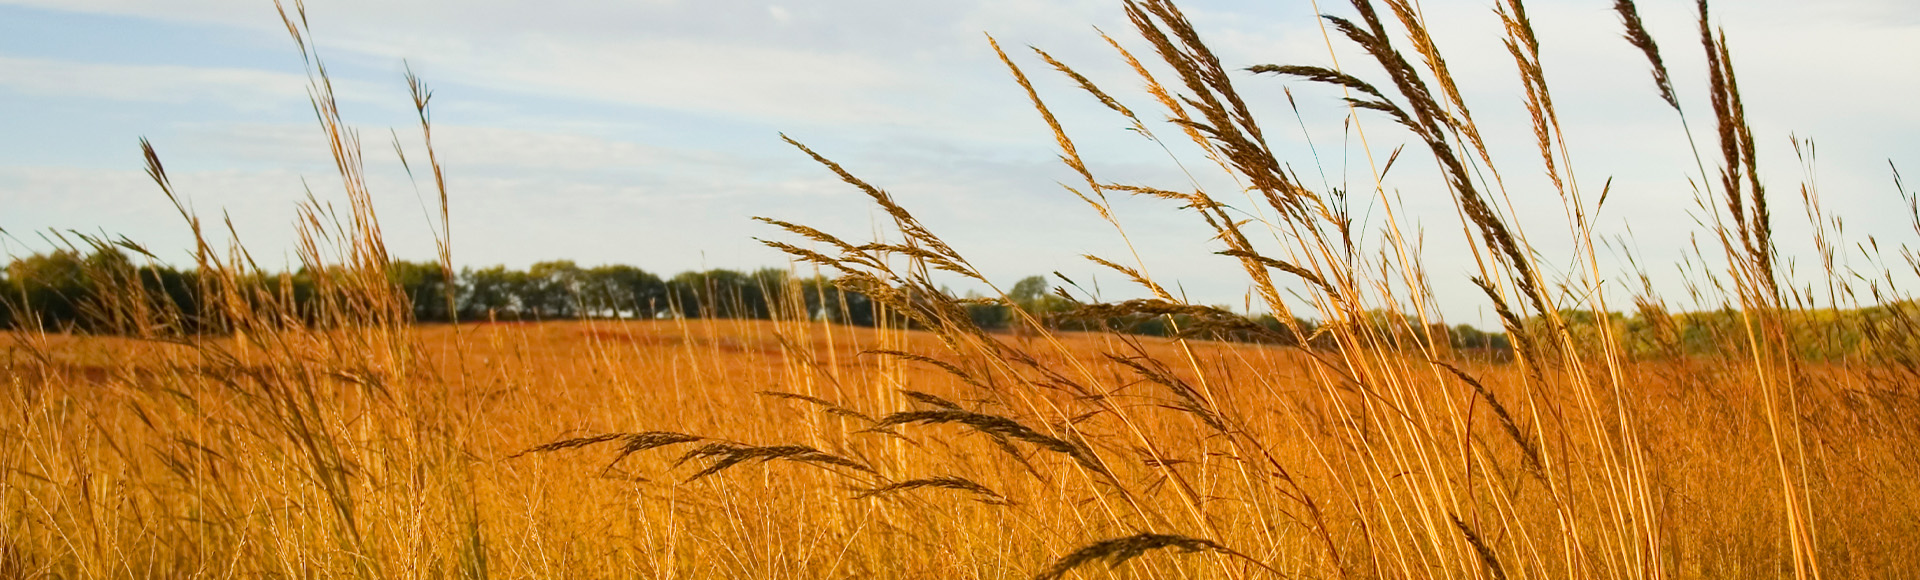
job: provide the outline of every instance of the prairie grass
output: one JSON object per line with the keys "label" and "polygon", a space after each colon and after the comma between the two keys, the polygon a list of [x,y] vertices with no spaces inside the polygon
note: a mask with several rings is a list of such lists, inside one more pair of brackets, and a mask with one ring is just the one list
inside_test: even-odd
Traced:
{"label": "prairie grass", "polygon": [[[993,284],[891,194],[794,139],[790,141],[885,212],[895,241],[860,242],[773,217],[764,220],[792,241],[767,240],[877,303],[879,327],[859,329],[810,316],[802,296],[788,295],[777,320],[657,320],[415,326],[384,270],[389,261],[363,179],[358,136],[341,121],[298,3],[281,14],[310,66],[316,111],[341,173],[347,212],[313,200],[298,231],[303,265],[319,275],[319,307],[301,313],[276,279],[181,206],[196,239],[204,300],[195,313],[155,308],[138,283],[89,307],[124,323],[115,337],[14,331],[6,354],[0,444],[0,577],[723,578],[1739,578],[1902,577],[1920,568],[1920,395],[1912,388],[1913,312],[1893,288],[1873,288],[1887,308],[1860,345],[1838,352],[1801,326],[1828,310],[1868,306],[1828,291],[1826,305],[1785,283],[1727,42],[1698,4],[1719,155],[1698,157],[1700,200],[1725,271],[1705,274],[1729,318],[1707,353],[1678,347],[1681,322],[1652,290],[1623,297],[1606,290],[1590,214],[1591,183],[1574,176],[1533,29],[1520,0],[1498,4],[1539,156],[1502,162],[1508,171],[1546,171],[1554,192],[1509,190],[1416,6],[1404,0],[1355,0],[1353,17],[1326,17],[1327,32],[1362,49],[1386,75],[1371,82],[1335,68],[1277,64],[1228,69],[1169,1],[1123,3],[1154,64],[1111,42],[1159,111],[1145,114],[1045,52],[1035,54],[1149,140],[1187,139],[1238,191],[1103,181],[1012,54],[993,44],[1082,181],[1068,188],[1126,237],[1108,196],[1151,196],[1207,225],[1269,312],[1324,322],[1269,343],[1205,340],[1214,331],[1282,334],[1215,307],[1183,302],[1137,258],[1089,258],[1139,284],[1140,299],[1073,305],[1088,320],[1146,316],[1182,325],[1181,339],[1053,330],[1021,309],[1022,333],[985,332],[937,281],[946,276]],[[1436,165],[1476,258],[1475,281],[1516,347],[1512,361],[1489,362],[1448,350],[1416,242],[1391,226],[1378,256],[1360,252],[1339,192],[1312,190],[1288,170],[1235,84],[1274,81],[1267,74],[1341,90],[1361,126],[1406,133]],[[1628,41],[1648,55],[1659,97],[1685,115],[1655,43],[1629,0],[1617,2]],[[1659,328],[1653,345],[1630,345],[1616,326],[1578,320],[1624,298]],[[1511,221],[1505,198],[1554,194],[1567,205],[1565,230]],[[1529,239],[1572,238],[1577,275],[1550,278]],[[429,140],[428,161],[441,201],[437,254],[452,272],[446,188]],[[424,133],[431,135],[430,91],[409,76]],[[1830,257],[1840,234],[1820,229],[1829,276],[1847,284]],[[153,180],[174,197],[157,151],[144,146]],[[1826,216],[1810,183],[1801,199],[1818,228]],[[1376,183],[1363,192],[1391,211],[1397,201]]]}

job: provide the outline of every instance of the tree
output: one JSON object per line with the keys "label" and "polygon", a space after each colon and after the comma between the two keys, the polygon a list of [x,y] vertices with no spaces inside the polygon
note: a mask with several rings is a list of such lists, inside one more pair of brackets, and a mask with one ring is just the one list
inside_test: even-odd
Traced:
{"label": "tree", "polygon": [[1016,304],[1031,310],[1030,306],[1034,305],[1047,296],[1048,290],[1048,285],[1045,277],[1036,275],[1024,278],[1015,283],[1008,293],[1008,297]]}
{"label": "tree", "polygon": [[877,307],[871,297],[863,293],[854,291],[842,291],[837,294],[843,308],[846,322],[855,326],[872,327],[876,326],[879,318]]}
{"label": "tree", "polygon": [[666,282],[668,311],[675,316],[689,318],[701,318],[705,314],[704,291],[707,282],[704,274],[690,271],[675,275]]}
{"label": "tree", "polygon": [[401,293],[410,302],[412,317],[418,321],[447,321],[451,319],[449,311],[446,292],[450,281],[440,263],[395,261],[389,265],[388,272],[389,279],[400,288]]}
{"label": "tree", "polygon": [[144,332],[160,324],[187,331],[188,321],[171,314],[194,314],[197,306],[193,280],[179,272],[161,266],[137,267],[124,253],[111,246],[96,243],[94,251],[83,258],[77,250],[67,249],[17,259],[8,264],[0,278],[0,327],[37,327],[51,330],[101,332]]}
{"label": "tree", "polygon": [[1450,334],[1452,345],[1455,350],[1464,350],[1498,352],[1511,351],[1511,345],[1504,332],[1486,332],[1467,324],[1459,324],[1451,329]]}
{"label": "tree", "polygon": [[13,303],[16,298],[13,284],[7,275],[6,269],[0,268],[0,329],[15,329]]}
{"label": "tree", "polygon": [[18,317],[23,326],[35,326],[48,329],[71,329],[79,322],[82,301],[89,292],[89,281],[85,264],[77,252],[70,250],[58,250],[48,254],[37,254],[14,261],[7,266],[7,276],[13,285],[8,290],[8,299],[14,302],[19,313]]}
{"label": "tree", "polygon": [[984,303],[986,297],[975,291],[969,291],[964,298],[980,302],[967,303],[964,308],[973,324],[980,328],[990,330],[998,330],[1007,328],[1012,320],[1012,312],[1004,303]]}
{"label": "tree", "polygon": [[688,318],[725,318],[752,317],[755,311],[765,311],[764,300],[749,275],[734,270],[715,269],[702,272],[687,272],[677,275],[668,281],[668,301],[675,311]]}
{"label": "tree", "polygon": [[521,274],[507,269],[503,266],[495,266],[477,270],[463,268],[462,275],[464,289],[460,302],[464,318],[485,319],[518,314],[516,306],[516,287]]}
{"label": "tree", "polygon": [[652,318],[664,308],[666,285],[660,278],[639,268],[626,265],[605,265],[588,269],[582,274],[581,301],[584,315],[612,315],[617,317],[629,312],[634,317],[646,319]]}
{"label": "tree", "polygon": [[160,322],[173,325],[172,332],[193,333],[202,331],[204,323],[200,318],[201,304],[198,272],[190,270],[185,271],[163,266],[151,266],[140,270],[141,281],[150,297],[162,308],[171,310],[165,314],[170,320]]}
{"label": "tree", "polygon": [[874,327],[874,311],[870,298],[858,292],[844,290],[837,286],[833,280],[822,276],[816,276],[811,278],[786,280],[783,284],[796,284],[805,304],[806,314],[810,319],[860,326]]}
{"label": "tree", "polygon": [[1073,308],[1068,300],[1049,293],[1049,286],[1046,277],[1036,275],[1024,278],[1015,283],[1008,293],[1008,297],[1017,307],[1045,323],[1049,315],[1065,312]]}
{"label": "tree", "polygon": [[535,263],[526,272],[519,287],[519,296],[522,308],[538,318],[570,318],[576,315],[583,272],[571,259]]}
{"label": "tree", "polygon": [[791,276],[787,270],[779,268],[763,268],[755,271],[743,281],[744,285],[738,289],[741,312],[740,316],[761,319],[772,319],[782,311],[781,302],[786,293]]}

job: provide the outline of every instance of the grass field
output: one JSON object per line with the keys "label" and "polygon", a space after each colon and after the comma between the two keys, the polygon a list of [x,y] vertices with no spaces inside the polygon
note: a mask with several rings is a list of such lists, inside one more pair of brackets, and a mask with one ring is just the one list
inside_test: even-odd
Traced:
{"label": "grass field", "polygon": [[[927,333],[757,321],[654,321],[476,325],[422,328],[404,338],[303,334],[309,348],[270,354],[232,344],[180,346],[113,338],[33,337],[8,354],[5,573],[13,577],[333,576],[615,578],[1027,577],[1089,543],[1154,530],[1201,535],[1263,564],[1173,550],[1113,569],[1119,577],[1265,576],[1264,567],[1316,575],[1447,577],[1443,571],[1552,577],[1599,575],[1651,555],[1676,578],[1777,577],[1791,572],[1766,420],[1751,401],[1748,372],[1707,361],[1629,364],[1624,407],[1639,411],[1637,452],[1646,457],[1647,501],[1648,523],[1618,517],[1565,498],[1608,497],[1603,465],[1571,461],[1532,468],[1485,401],[1461,381],[1429,376],[1433,390],[1373,401],[1363,393],[1323,388],[1303,354],[1275,347],[1068,333],[1044,367],[1083,366],[1091,379],[1112,389],[1113,414],[1084,418],[1074,426],[1115,479],[1104,483],[1075,462],[1016,438],[1008,454],[984,431],[964,425],[901,424],[886,433],[864,431],[890,411],[940,409],[920,392],[984,414],[1021,416],[1006,398],[935,367],[869,351],[934,352],[941,344]],[[1873,381],[1845,368],[1810,368],[1801,409],[1820,556],[1831,575],[1898,578],[1920,564],[1920,464],[1912,398],[1869,389]],[[1180,408],[1179,399],[1103,353],[1186,361],[1192,365],[1168,370],[1170,381],[1204,386],[1241,438],[1264,443],[1255,456]],[[858,469],[798,456],[742,464],[688,481],[711,460],[674,461],[705,442],[797,444],[864,466]],[[515,456],[530,448],[575,437],[654,431],[708,437],[619,459],[623,441]],[[1499,401],[1528,401],[1517,366],[1462,365]],[[1646,527],[1647,551],[1612,545],[1614,530],[1570,529],[1558,519]],[[875,488],[946,475],[981,487],[925,485],[862,497]],[[1013,399],[1040,409],[1075,407],[1074,398],[1044,391]],[[1468,528],[1501,564],[1479,569],[1473,543],[1444,550]],[[1557,419],[1519,412],[1522,432],[1549,434]],[[1576,408],[1573,397],[1540,393],[1533,409]],[[287,387],[312,389],[316,406],[279,393]],[[1377,457],[1366,447],[1405,448],[1417,456]],[[405,346],[371,357],[364,340]],[[1410,369],[1425,362],[1386,356],[1379,364]],[[847,411],[766,392],[813,396]],[[1591,444],[1546,440],[1544,450]]]}
{"label": "grass field", "polygon": [[[312,201],[296,234],[310,289],[296,297],[288,274],[263,271],[182,205],[199,243],[192,312],[151,295],[132,269],[101,271],[85,311],[113,332],[90,336],[23,330],[8,333],[0,400],[0,578],[1434,578],[1904,578],[1920,567],[1920,392],[1915,391],[1920,325],[1884,265],[1917,258],[1890,242],[1879,272],[1848,271],[1830,258],[1849,243],[1825,229],[1816,188],[1801,190],[1831,281],[1888,279],[1888,286],[1801,291],[1779,268],[1769,209],[1726,46],[1700,3],[1701,44],[1706,48],[1719,159],[1697,160],[1704,239],[1695,303],[1722,303],[1719,313],[1672,313],[1652,290],[1622,294],[1601,265],[1589,219],[1609,190],[1573,178],[1534,34],[1519,0],[1498,5],[1539,144],[1541,162],[1553,191],[1508,191],[1413,4],[1356,0],[1353,19],[1328,18],[1329,31],[1362,49],[1385,71],[1378,85],[1327,67],[1260,65],[1248,70],[1341,89],[1359,119],[1384,120],[1436,162],[1474,253],[1477,284],[1513,346],[1498,362],[1446,348],[1418,248],[1391,219],[1372,250],[1358,251],[1344,191],[1312,191],[1283,168],[1225,70],[1171,3],[1124,3],[1149,56],[1114,47],[1168,123],[1137,113],[1047,53],[1034,54],[1157,145],[1159,128],[1199,150],[1192,167],[1217,169],[1239,189],[1219,194],[1097,179],[1013,57],[1000,55],[1058,140],[1076,194],[1126,238],[1107,196],[1150,196],[1212,228],[1222,256],[1243,265],[1251,294],[1288,329],[1260,328],[1242,314],[1180,300],[1137,259],[1094,260],[1135,283],[1140,298],[1104,305],[1061,296],[1070,311],[1093,321],[1159,319],[1182,338],[1058,330],[1006,298],[962,299],[942,290],[937,275],[992,283],[893,196],[797,141],[799,149],[868,197],[892,227],[874,243],[768,218],[770,244],[875,304],[877,328],[825,322],[791,284],[771,320],[666,320],[416,325],[395,282],[352,132],[340,121],[323,69],[314,64],[313,100],[346,186],[340,213]],[[1503,199],[1557,194],[1568,210],[1564,231],[1514,222]],[[1660,97],[1682,112],[1656,47],[1627,1],[1616,5],[1630,42],[1648,56]],[[453,272],[446,185],[430,148],[421,171],[438,189],[441,272]],[[1835,341],[1803,325],[1881,304],[1880,317]],[[1621,327],[1579,323],[1580,313],[1614,312],[1631,300],[1647,344],[1630,344]],[[1572,240],[1571,272],[1547,272],[1528,235]],[[989,303],[1009,308],[1015,332],[984,331],[966,309]],[[1716,330],[1682,349],[1675,320],[1709,319]],[[315,64],[297,4],[286,25]],[[146,148],[150,174],[177,201],[157,153]],[[427,90],[410,77],[429,149]]]}

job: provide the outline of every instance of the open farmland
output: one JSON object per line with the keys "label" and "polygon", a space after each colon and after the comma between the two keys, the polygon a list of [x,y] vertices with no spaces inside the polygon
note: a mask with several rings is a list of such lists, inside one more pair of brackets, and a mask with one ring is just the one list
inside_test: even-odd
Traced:
{"label": "open farmland", "polygon": [[[655,578],[1656,579],[1913,577],[1920,561],[1920,307],[1900,285],[1920,269],[1920,251],[1894,237],[1851,238],[1813,179],[1812,141],[1792,140],[1808,174],[1793,200],[1764,185],[1726,34],[1697,3],[1702,105],[1683,98],[1631,0],[1610,12],[1654,82],[1647,100],[1671,108],[1693,156],[1678,163],[1694,198],[1678,201],[1699,228],[1676,268],[1685,297],[1664,297],[1625,236],[1598,231],[1609,196],[1655,199],[1596,173],[1576,178],[1536,33],[1521,0],[1501,0],[1495,10],[1527,124],[1521,156],[1487,144],[1416,2],[1363,0],[1315,25],[1366,65],[1223,64],[1182,11],[1166,0],[1125,1],[1126,42],[1096,31],[1128,76],[1130,106],[1050,53],[984,43],[1038,116],[1067,171],[1066,191],[1118,239],[1115,257],[1084,256],[1116,292],[1057,273],[1002,288],[898,197],[820,149],[781,135],[820,177],[870,207],[869,234],[757,216],[785,268],[691,272],[665,280],[632,266],[579,267],[570,260],[455,270],[454,190],[435,151],[430,89],[406,73],[420,150],[390,132],[433,239],[433,262],[410,263],[389,252],[355,130],[344,121],[300,2],[278,12],[306,65],[309,97],[344,190],[340,201],[308,191],[291,231],[293,268],[262,268],[227,215],[224,233],[177,188],[153,143],[140,141],[148,176],[193,236],[192,265],[178,268],[127,237],[53,232],[65,249],[11,261],[0,293],[0,578]],[[1276,150],[1238,85],[1268,80],[1337,94],[1372,176],[1310,183]],[[1188,220],[1245,291],[1240,309],[1191,300],[1181,280],[1155,275],[1128,225],[1136,201]],[[1033,79],[1044,71],[1178,167],[1186,182],[1150,185],[1099,176]],[[1430,231],[1388,173],[1405,152],[1452,221]],[[1497,331],[1447,325],[1433,278],[1462,278]],[[1812,258],[1783,254],[1773,229],[1783,215],[1805,216]],[[1463,251],[1439,268],[1426,239],[1457,234]],[[1890,164],[1899,201],[1920,234],[1920,201]],[[1548,220],[1524,220],[1513,199],[1550,202]],[[1360,125],[1403,143],[1374,156]],[[1306,131],[1290,85],[1284,101]]]}
{"label": "open farmland", "polygon": [[[1624,555],[1660,556],[1681,578],[1768,577],[1785,568],[1773,451],[1744,369],[1709,361],[1654,361],[1627,365],[1620,400],[1636,419],[1649,506],[1615,506],[1653,513],[1644,553],[1577,526],[1621,520],[1569,498],[1611,498],[1608,458],[1587,454],[1620,434],[1567,416],[1582,403],[1570,392],[1524,392],[1518,366],[1461,364],[1486,395],[1456,377],[1405,376],[1423,388],[1380,392],[1326,385],[1326,372],[1290,348],[1088,334],[992,337],[1044,353],[1034,368],[1003,374],[981,359],[939,357],[982,381],[976,386],[937,366],[872,351],[939,353],[944,347],[930,334],[754,320],[440,325],[400,331],[287,332],[250,346],[225,339],[187,346],[110,338],[23,335],[7,357],[5,437],[8,575],[57,577],[349,575],[607,578],[1023,577],[1098,539],[1206,524],[1210,539],[1261,563],[1172,550],[1124,568],[1126,576],[1260,575],[1263,567],[1375,574],[1374,567],[1468,558],[1385,536],[1456,535],[1462,528],[1517,566],[1550,566],[1564,549],[1587,550],[1586,566],[1624,565]],[[1865,370],[1809,368],[1799,403],[1819,552],[1833,574],[1890,578],[1919,564],[1920,506],[1913,399],[1881,389]],[[875,426],[892,412],[942,410],[943,401],[979,415],[1020,417],[1038,431],[1083,442],[1112,480],[1056,450],[961,423]],[[532,447],[597,434],[682,433],[703,438],[624,454],[625,439],[516,456]],[[748,446],[801,445],[826,457],[748,458],[729,468],[689,451],[711,443]],[[1193,387],[1230,427],[1225,436],[1159,380]],[[1100,402],[1045,387],[1039,368],[1099,390]],[[1374,357],[1381,373],[1415,373],[1426,365],[1399,354]],[[1537,468],[1501,425],[1503,411],[1543,456]],[[1153,377],[1109,357],[1178,361]],[[1072,429],[1024,418],[1074,412]],[[267,353],[262,344],[302,346]]]}

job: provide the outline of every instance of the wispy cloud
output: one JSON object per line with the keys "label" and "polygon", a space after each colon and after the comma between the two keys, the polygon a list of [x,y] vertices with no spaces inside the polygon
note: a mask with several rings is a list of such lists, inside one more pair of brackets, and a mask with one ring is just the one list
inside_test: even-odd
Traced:
{"label": "wispy cloud", "polygon": [[[304,77],[276,72],[242,69],[209,68],[177,65],[126,65],[0,56],[0,88],[36,96],[100,99],[140,102],[182,103],[207,101],[242,109],[265,109],[282,106],[289,100],[306,100]],[[354,88],[338,87],[344,97],[354,94]]]}

